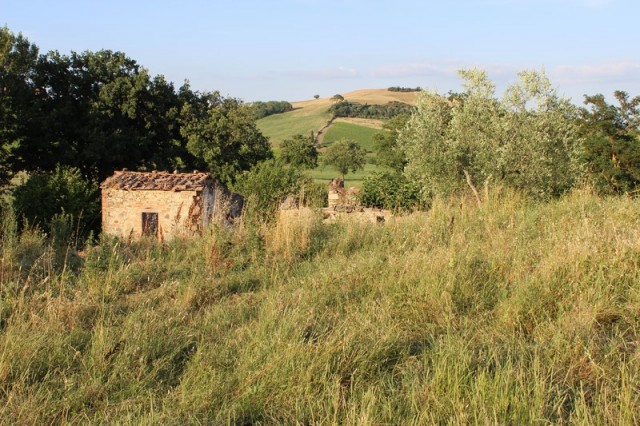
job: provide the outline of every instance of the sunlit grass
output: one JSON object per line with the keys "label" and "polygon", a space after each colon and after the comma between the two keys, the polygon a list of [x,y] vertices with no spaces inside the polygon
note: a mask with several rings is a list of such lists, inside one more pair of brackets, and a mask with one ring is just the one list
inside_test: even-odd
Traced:
{"label": "sunlit grass", "polygon": [[378,225],[347,220],[326,225],[313,211],[281,216],[271,224],[244,224],[233,230],[222,226],[197,239],[128,244],[106,238],[83,252],[81,264],[67,264],[64,256],[56,256],[46,237],[33,231],[18,235],[3,221],[0,304],[0,418],[4,424],[98,423],[177,424],[637,424],[640,420],[640,204],[634,199],[597,197],[585,190],[548,203],[535,203],[508,191],[493,190],[480,208],[471,197],[434,201],[432,209]]}

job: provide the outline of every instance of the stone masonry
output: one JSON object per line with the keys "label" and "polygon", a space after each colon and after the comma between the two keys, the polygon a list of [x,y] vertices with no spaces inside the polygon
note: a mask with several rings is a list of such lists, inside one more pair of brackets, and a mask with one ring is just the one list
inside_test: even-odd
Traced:
{"label": "stone masonry", "polygon": [[240,214],[237,204],[231,213],[230,204],[242,202],[225,188],[218,184],[206,173],[131,172],[123,169],[101,183],[102,201],[102,216],[103,232],[126,239],[137,239],[144,235],[165,239],[199,233],[209,224],[214,215],[219,215],[225,218],[230,214]]}

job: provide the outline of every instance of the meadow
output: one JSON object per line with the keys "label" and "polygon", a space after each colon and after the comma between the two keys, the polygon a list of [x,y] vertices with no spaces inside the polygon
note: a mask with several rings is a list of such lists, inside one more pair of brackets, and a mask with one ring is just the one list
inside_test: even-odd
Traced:
{"label": "meadow", "polygon": [[466,196],[434,201],[431,210],[397,218],[381,226],[345,220],[326,224],[316,212],[302,210],[297,218],[282,217],[269,223],[242,222],[237,228],[215,227],[199,238],[126,243],[104,237],[76,252],[68,229],[60,223],[48,237],[34,229],[17,232],[10,213],[3,214],[0,279],[0,423],[9,424],[301,424],[638,424],[640,415],[640,203],[627,197],[597,197],[587,190],[577,190],[558,200],[537,203],[510,191],[493,188],[483,206]]}

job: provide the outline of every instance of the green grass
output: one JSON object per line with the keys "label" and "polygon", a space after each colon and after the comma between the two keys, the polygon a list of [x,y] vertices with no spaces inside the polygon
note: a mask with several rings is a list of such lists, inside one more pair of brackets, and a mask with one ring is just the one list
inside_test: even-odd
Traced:
{"label": "green grass", "polygon": [[345,122],[336,122],[329,128],[323,141],[323,146],[328,146],[332,143],[340,139],[344,138],[356,141],[357,143],[369,153],[374,153],[374,146],[373,137],[379,130],[363,126]]}
{"label": "green grass", "polygon": [[[362,185],[363,179],[375,171],[387,170],[387,169],[374,164],[366,163],[364,169],[365,170],[360,170],[355,173],[348,173],[345,177],[345,187],[359,187]],[[328,183],[332,178],[341,177],[340,172],[333,168],[328,166],[322,166],[305,172],[316,181]]]}
{"label": "green grass", "polygon": [[435,201],[431,210],[377,225],[346,221],[326,225],[312,212],[295,219],[284,217],[272,224],[221,228],[196,239],[161,243],[146,241],[131,244],[105,239],[78,256],[35,231],[16,235],[7,220],[3,220],[0,273],[0,419],[3,424],[453,424],[638,424],[640,420],[640,203],[626,198],[602,198],[580,191],[553,202],[535,203],[510,192],[491,190],[489,200],[480,209],[471,197]]}
{"label": "green grass", "polygon": [[[360,170],[355,173],[350,173],[345,176],[345,186],[350,187],[354,186],[361,187],[364,178],[377,171],[382,171],[387,169],[376,165],[373,139],[373,135],[379,130],[350,123],[342,122],[338,122],[333,124],[328,130],[321,146],[325,147],[338,140],[344,138],[350,139],[355,141],[363,148],[367,151],[367,157],[368,161],[363,170]],[[331,167],[325,166],[307,172],[315,181],[326,182],[336,177],[340,177],[340,173]],[[320,162],[322,162],[322,152],[320,155]]]}
{"label": "green grass", "polygon": [[318,109],[310,110],[303,108],[285,113],[272,115],[264,118],[257,121],[257,126],[262,133],[269,138],[272,145],[276,151],[282,141],[297,134],[309,135],[311,131],[316,132],[328,122],[331,118],[331,114],[325,109]]}

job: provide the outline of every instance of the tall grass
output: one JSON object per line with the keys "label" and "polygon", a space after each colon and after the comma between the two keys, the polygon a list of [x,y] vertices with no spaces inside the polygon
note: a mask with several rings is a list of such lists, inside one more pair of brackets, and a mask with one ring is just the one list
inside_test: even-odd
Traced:
{"label": "tall grass", "polygon": [[378,225],[346,221],[326,224],[310,211],[281,217],[271,225],[242,225],[236,230],[216,226],[200,238],[162,243],[147,240],[132,244],[104,238],[81,253],[82,264],[55,263],[51,238],[32,230],[16,236],[9,217],[3,223],[0,322],[0,417],[3,423],[284,424],[532,424],[638,424],[640,418],[640,203],[624,198],[599,198],[584,190],[549,203],[535,203],[507,191],[494,191],[481,208],[470,198],[435,201],[431,210]]}

